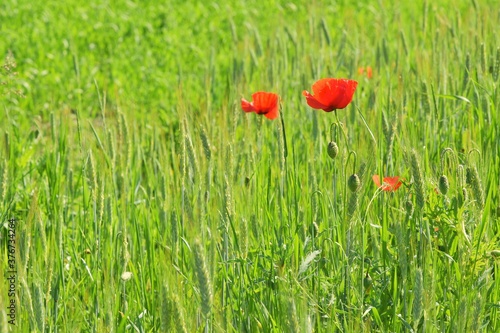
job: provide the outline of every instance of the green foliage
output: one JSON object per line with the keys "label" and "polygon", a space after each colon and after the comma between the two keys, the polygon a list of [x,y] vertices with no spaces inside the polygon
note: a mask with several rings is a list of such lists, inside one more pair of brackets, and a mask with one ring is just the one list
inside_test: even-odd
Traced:
{"label": "green foliage", "polygon": [[[297,332],[499,331],[499,173],[500,39],[497,26],[500,13],[496,1],[355,2],[223,1],[103,1],[99,2],[6,0],[0,3],[0,59],[4,59],[0,79],[0,197],[0,271],[8,272],[8,219],[16,217],[17,327],[5,326],[9,298],[6,278],[0,282],[0,332],[68,331]],[[335,114],[309,109],[301,93],[321,77],[351,78],[360,82],[351,105]],[[239,100],[259,90],[274,91],[281,96],[280,122],[240,111]],[[371,175],[401,176],[405,183],[395,192],[383,192],[372,184]],[[373,68],[372,79],[358,73],[359,66]]]}

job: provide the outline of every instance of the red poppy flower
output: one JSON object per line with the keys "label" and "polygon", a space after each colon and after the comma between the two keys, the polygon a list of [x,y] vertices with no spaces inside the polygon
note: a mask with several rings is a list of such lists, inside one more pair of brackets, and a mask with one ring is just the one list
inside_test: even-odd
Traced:
{"label": "red poppy flower", "polygon": [[366,66],[366,74],[368,79],[371,79],[372,77],[372,69],[369,65],[367,68]]}
{"label": "red poppy flower", "polygon": [[396,191],[402,184],[402,183],[399,176],[389,177],[384,177],[383,179],[383,183],[381,184],[379,175],[373,175],[372,178],[374,182],[377,187],[384,191]]}
{"label": "red poppy flower", "polygon": [[306,97],[307,104],[314,109],[321,109],[327,112],[330,112],[337,109],[343,109],[351,102],[358,83],[357,81],[345,79],[337,79],[328,78],[322,79],[313,84],[312,88],[314,95],[311,95],[308,91],[304,90],[302,94]]}
{"label": "red poppy flower", "polygon": [[365,72],[365,68],[366,70],[366,75],[368,79],[371,79],[372,77],[372,68],[369,66],[365,67],[367,68],[361,67],[358,68],[358,73],[359,75],[363,75]]}
{"label": "red poppy flower", "polygon": [[254,112],[263,115],[269,119],[274,119],[278,117],[279,113],[279,103],[278,105],[279,98],[277,94],[268,92],[257,92],[252,95],[253,102],[250,102],[243,98],[241,100],[241,106],[244,112]]}

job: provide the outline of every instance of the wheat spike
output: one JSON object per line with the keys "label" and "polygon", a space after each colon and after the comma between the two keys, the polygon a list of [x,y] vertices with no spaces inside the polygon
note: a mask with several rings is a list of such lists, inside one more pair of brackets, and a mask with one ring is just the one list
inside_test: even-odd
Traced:
{"label": "wheat spike", "polygon": [[299,333],[300,331],[300,327],[295,304],[295,303],[292,297],[289,301],[288,304],[288,312],[289,328],[289,332],[295,333]]}
{"label": "wheat spike", "polygon": [[496,51],[496,58],[493,66],[492,73],[492,77],[494,81],[497,81],[499,76],[500,68],[500,46]]}
{"label": "wheat spike", "polygon": [[171,325],[172,321],[172,310],[173,306],[171,301],[168,296],[168,291],[166,286],[163,286],[161,292],[161,308],[160,315],[162,332],[170,332]]}
{"label": "wheat spike", "polygon": [[353,217],[357,209],[359,204],[358,201],[358,196],[359,196],[358,192],[352,192],[349,200],[348,209],[347,213],[348,221],[352,220]]}
{"label": "wheat spike", "polygon": [[242,217],[240,227],[241,227],[240,234],[240,238],[241,254],[243,258],[247,258],[248,252],[248,231],[249,233],[248,227],[248,223],[246,219]]}
{"label": "wheat spike", "polygon": [[470,332],[477,332],[481,331],[479,330],[481,319],[480,321],[482,307],[483,307],[481,294],[479,292],[474,302],[474,309],[472,319],[472,323],[471,327]]}
{"label": "wheat spike", "polygon": [[193,175],[193,180],[198,173],[198,164],[193,144],[191,139],[189,135],[185,135],[185,145],[187,154],[191,168]]}
{"label": "wheat spike", "polygon": [[487,56],[486,55],[486,51],[485,44],[483,43],[481,43],[480,48],[480,64],[482,73],[486,73],[486,65],[487,61],[486,60]]}
{"label": "wheat spike", "polygon": [[413,308],[412,315],[413,313],[414,326],[415,330],[418,326],[418,324],[422,315],[423,295],[423,280],[422,271],[419,267],[416,271],[414,289],[413,288],[414,293]]}
{"label": "wheat spike", "polygon": [[35,319],[38,329],[40,332],[44,332],[45,326],[45,309],[43,297],[43,293],[39,284],[37,283],[34,287],[33,294],[32,303],[33,301],[32,308],[34,309]]}
{"label": "wheat spike", "polygon": [[464,73],[463,82],[463,89],[465,89],[469,81],[470,69],[470,54],[467,54],[466,56]]}
{"label": "wheat spike", "polygon": [[407,252],[406,247],[406,243],[405,239],[401,225],[398,222],[395,227],[395,233],[398,250],[398,262],[400,266],[403,281],[407,280],[406,279],[408,268]]}
{"label": "wheat spike", "polygon": [[206,159],[209,161],[211,160],[211,147],[208,137],[204,128],[202,127],[201,126],[200,135]]}
{"label": "wheat spike", "polygon": [[211,311],[212,305],[212,288],[210,279],[204,255],[202,246],[199,241],[195,241],[194,246],[195,271],[197,278],[201,296],[201,307],[204,317],[208,318]]}
{"label": "wheat spike", "polygon": [[[2,170],[3,168],[2,177],[2,202],[6,202],[7,191],[8,187],[8,169],[7,160],[4,160],[3,163]],[[8,142],[8,134],[6,134],[6,142]]]}
{"label": "wheat spike", "polygon": [[424,187],[424,183],[420,165],[418,159],[417,155],[415,150],[412,149],[410,159],[411,157],[411,168],[414,181],[416,198],[417,208],[422,212],[425,202]]}
{"label": "wheat spike", "polygon": [[174,322],[176,326],[176,331],[180,333],[187,333],[188,331],[186,327],[186,324],[182,308],[179,300],[177,295],[174,294],[172,297],[172,303],[173,307],[172,308],[173,312]]}
{"label": "wheat spike", "polygon": [[475,167],[466,167],[466,180],[467,184],[471,187],[472,192],[475,202],[477,208],[482,211],[484,207],[484,194],[479,176],[477,168]]}
{"label": "wheat spike", "polygon": [[430,113],[430,105],[431,105],[429,96],[428,89],[426,82],[422,82],[422,88],[421,86],[422,92],[422,107],[425,115]]}

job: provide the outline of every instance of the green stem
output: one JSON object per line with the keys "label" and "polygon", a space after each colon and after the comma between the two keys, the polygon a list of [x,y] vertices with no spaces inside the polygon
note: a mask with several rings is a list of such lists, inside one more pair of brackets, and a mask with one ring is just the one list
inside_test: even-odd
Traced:
{"label": "green stem", "polygon": [[284,150],[284,154],[285,162],[286,164],[286,159],[288,155],[288,150],[287,146],[286,133],[283,114],[282,111],[280,117],[283,136]]}
{"label": "green stem", "polygon": [[338,117],[337,111],[335,109],[334,112],[337,122],[338,126],[340,129],[342,133],[346,144],[347,150],[347,151],[351,150],[349,148],[349,144],[348,140],[347,135],[344,130],[343,125],[340,121]]}

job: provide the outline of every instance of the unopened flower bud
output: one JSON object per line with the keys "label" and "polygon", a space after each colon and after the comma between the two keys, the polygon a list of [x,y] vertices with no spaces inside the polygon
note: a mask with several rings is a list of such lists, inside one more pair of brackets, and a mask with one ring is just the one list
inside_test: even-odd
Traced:
{"label": "unopened flower bud", "polygon": [[352,192],[356,192],[359,188],[361,184],[361,182],[359,176],[356,174],[352,174],[348,180],[348,186],[351,191]]}
{"label": "unopened flower bud", "polygon": [[338,146],[335,141],[330,141],[332,142],[329,142],[327,150],[329,156],[333,159],[338,155]]}

